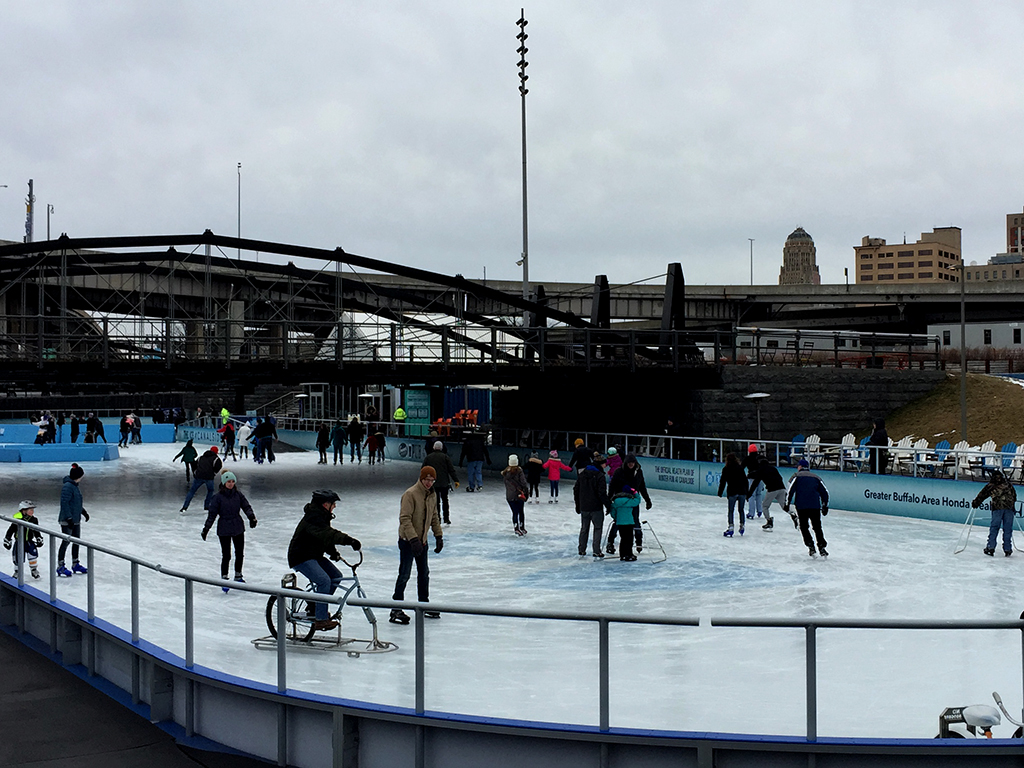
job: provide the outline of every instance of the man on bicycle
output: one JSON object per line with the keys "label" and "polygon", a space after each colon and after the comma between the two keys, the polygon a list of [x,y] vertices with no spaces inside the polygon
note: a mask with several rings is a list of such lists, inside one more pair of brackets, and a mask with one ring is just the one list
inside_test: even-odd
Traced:
{"label": "man on bicycle", "polygon": [[[289,544],[288,553],[289,567],[302,574],[311,582],[316,593],[334,594],[343,578],[341,572],[323,555],[327,555],[336,562],[342,558],[335,545],[350,546],[358,552],[362,546],[358,540],[330,526],[335,516],[333,512],[340,497],[332,490],[313,490],[311,501],[303,508],[303,516],[297,526]],[[338,622],[329,618],[328,603],[316,602],[315,607],[315,620],[313,625],[315,630],[329,630],[338,626]]]}

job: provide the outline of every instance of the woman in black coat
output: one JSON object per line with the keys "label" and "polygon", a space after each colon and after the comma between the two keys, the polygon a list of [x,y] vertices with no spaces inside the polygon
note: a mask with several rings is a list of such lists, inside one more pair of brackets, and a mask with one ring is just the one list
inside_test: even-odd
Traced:
{"label": "woman in black coat", "polygon": [[722,497],[724,490],[727,494],[728,502],[728,528],[723,535],[728,537],[733,535],[734,527],[734,509],[738,504],[740,534],[744,533],[744,507],[749,487],[749,483],[742,464],[734,453],[728,453],[722,472],[717,496]]}
{"label": "woman in black coat", "polygon": [[888,452],[889,439],[885,426],[885,422],[883,418],[876,418],[873,422],[873,430],[867,444],[868,446],[879,446],[871,450],[870,465],[870,472],[876,474],[886,474],[889,459]]}
{"label": "woman in black coat", "polygon": [[251,506],[246,498],[236,487],[236,478],[233,472],[224,472],[221,476],[222,485],[220,490],[211,500],[208,511],[208,516],[201,534],[204,542],[217,517],[217,534],[220,540],[222,553],[221,568],[221,578],[227,580],[233,544],[235,555],[234,581],[244,583],[242,568],[244,556],[244,538],[245,526],[241,516],[242,511],[248,518],[250,528],[256,528],[257,521]]}

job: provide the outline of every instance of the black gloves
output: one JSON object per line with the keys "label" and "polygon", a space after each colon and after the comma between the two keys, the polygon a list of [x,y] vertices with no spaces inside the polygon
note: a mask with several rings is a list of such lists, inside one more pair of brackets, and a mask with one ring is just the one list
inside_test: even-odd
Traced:
{"label": "black gloves", "polygon": [[646,500],[645,504],[646,510],[650,510],[652,507],[652,503],[650,500]]}
{"label": "black gloves", "polygon": [[5,538],[3,541],[3,545],[4,549],[9,550],[11,550],[13,545],[13,541],[10,539]]}
{"label": "black gloves", "polygon": [[361,543],[358,539],[352,538],[350,542],[350,545],[354,551],[361,551]]}
{"label": "black gloves", "polygon": [[90,519],[89,513],[84,509],[82,511],[82,516],[87,523]]}
{"label": "black gloves", "polygon": [[249,527],[254,529],[257,525],[257,519],[252,517],[249,521]]}
{"label": "black gloves", "polygon": [[36,547],[41,547],[44,545],[44,541],[42,537],[37,535],[33,540]]}
{"label": "black gloves", "polygon": [[418,557],[423,552],[424,548],[422,540],[417,537],[409,541],[411,551],[414,557]]}
{"label": "black gloves", "polygon": [[440,553],[443,548],[443,537],[436,537],[436,545],[434,551],[436,553]]}
{"label": "black gloves", "polygon": [[981,503],[978,499],[974,499],[971,503],[972,508],[976,509],[980,507]]}
{"label": "black gloves", "polygon": [[208,528],[204,528],[201,533],[201,537],[205,542],[207,538],[209,530]]}
{"label": "black gloves", "polygon": [[336,550],[328,554],[331,560],[336,562],[341,560],[341,555]]}
{"label": "black gloves", "polygon": [[825,507],[822,507],[821,513],[823,516],[827,516],[829,511],[827,506],[823,506]]}

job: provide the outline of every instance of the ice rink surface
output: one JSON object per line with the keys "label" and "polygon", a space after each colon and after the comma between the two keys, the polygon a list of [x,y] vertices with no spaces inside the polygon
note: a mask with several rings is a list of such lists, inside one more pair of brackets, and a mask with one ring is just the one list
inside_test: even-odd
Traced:
{"label": "ice rink surface", "polygon": [[[710,627],[711,617],[780,618],[1016,620],[1024,606],[1021,584],[1024,552],[1009,558],[982,556],[986,529],[975,527],[966,552],[952,554],[963,526],[834,510],[823,520],[830,558],[811,558],[786,515],[777,515],[774,532],[761,531],[761,520],[750,521],[745,536],[726,539],[726,500],[654,490],[652,509],[644,514],[665,547],[667,561],[648,545],[636,563],[576,556],[579,519],[573,510],[571,482],[563,480],[559,504],[549,504],[545,480],[540,504],[526,505],[527,537],[514,536],[501,480],[485,473],[483,492],[452,491],[452,519],[441,555],[429,554],[431,601],[459,605],[700,617],[699,628],[611,624],[611,726],[697,731],[802,735],[805,727],[804,630]],[[1019,631],[834,630],[818,630],[818,735],[853,737],[933,737],[944,707],[991,702],[991,692],[998,689],[1012,714],[1022,703],[1021,637]],[[596,724],[598,716],[598,630],[594,623],[487,618],[446,614],[426,626],[427,710],[541,721]],[[390,598],[398,564],[397,529],[400,493],[418,479],[414,463],[316,465],[316,453],[287,453],[271,465],[228,461],[260,522],[246,534],[246,581],[277,587],[287,569],[286,546],[312,489],[329,486],[341,495],[335,526],[362,540],[366,559],[358,574],[369,598]],[[168,567],[218,577],[220,552],[215,535],[202,542],[202,492],[186,517],[178,513],[186,491],[183,467],[170,461],[181,445],[132,446],[118,461],[86,464],[81,489],[92,521],[84,524],[82,537]],[[343,698],[412,707],[414,692],[413,627],[388,624],[385,610],[377,609],[381,637],[400,645],[396,652],[352,658],[333,652],[288,652],[288,687]],[[196,586],[196,664],[269,683],[276,682],[275,653],[255,649],[250,641],[266,634],[264,596]],[[37,501],[40,524],[56,529],[64,464],[0,464],[0,509],[9,517],[23,498]],[[182,583],[142,568],[141,637],[184,656]],[[97,616],[130,629],[129,569],[126,563],[96,554]],[[85,608],[86,578],[60,579],[59,598]],[[370,630],[360,610],[345,610],[344,633],[368,638]],[[40,589],[47,590],[50,552],[42,549]],[[995,736],[1009,736],[1013,728],[1004,722]],[[415,600],[415,572],[405,595]],[[11,558],[4,552],[3,570],[11,572]]]}

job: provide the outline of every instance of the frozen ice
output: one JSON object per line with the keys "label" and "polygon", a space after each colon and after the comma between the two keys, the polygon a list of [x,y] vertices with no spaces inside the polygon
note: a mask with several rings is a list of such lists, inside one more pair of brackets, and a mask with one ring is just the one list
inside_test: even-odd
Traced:
{"label": "frozen ice", "polygon": [[[985,529],[974,528],[967,551],[953,555],[962,525],[834,510],[823,520],[830,558],[812,558],[784,514],[769,534],[753,519],[742,537],[725,538],[726,500],[652,490],[654,507],[644,514],[668,555],[660,564],[649,534],[638,563],[578,556],[571,481],[563,480],[559,504],[549,504],[544,482],[540,504],[526,504],[527,537],[515,536],[500,477],[486,474],[482,493],[454,491],[443,553],[429,555],[431,600],[437,604],[700,618],[699,628],[611,623],[611,726],[697,731],[802,735],[805,728],[804,629],[711,627],[711,617],[781,618],[1015,620],[1023,607],[1019,592],[1022,554],[1010,558],[982,556]],[[1022,673],[1019,630],[818,630],[818,736],[933,737],[943,708],[991,701],[991,691],[999,689],[1011,713],[1019,706]],[[598,631],[595,623],[445,615],[426,625],[426,709],[538,721],[598,723]],[[313,488],[331,487],[341,494],[335,526],[362,540],[366,559],[358,574],[370,599],[390,599],[398,569],[397,523],[400,494],[419,476],[414,463],[318,465],[316,453],[284,453],[275,464],[228,463],[259,518],[259,527],[247,530],[244,573],[249,584],[280,586],[289,539]],[[83,538],[165,566],[217,578],[221,551],[215,537],[201,541],[203,492],[193,501],[190,515],[178,515],[186,490],[183,467],[170,461],[180,445],[131,446],[118,461],[87,464],[81,487],[91,521],[83,524]],[[381,638],[399,644],[397,652],[351,658],[342,653],[289,650],[287,672],[290,689],[398,706],[414,706],[414,627],[387,624],[385,610],[376,608]],[[250,641],[266,634],[265,597],[198,584],[195,592],[196,664],[272,684],[276,682],[276,653],[256,649]],[[183,657],[183,584],[171,577],[141,568],[141,635]],[[58,531],[59,494],[68,466],[51,464],[0,464],[0,510],[9,517],[23,497],[37,500],[40,523]],[[130,570],[128,564],[97,552],[95,567],[97,616],[130,629]],[[59,598],[85,608],[86,577],[58,581]],[[345,609],[344,634],[369,638],[369,627],[360,610]],[[42,581],[30,583],[46,591],[52,563],[48,543],[41,553]],[[415,571],[405,594],[415,600]],[[1005,722],[995,735],[1010,735]]]}

